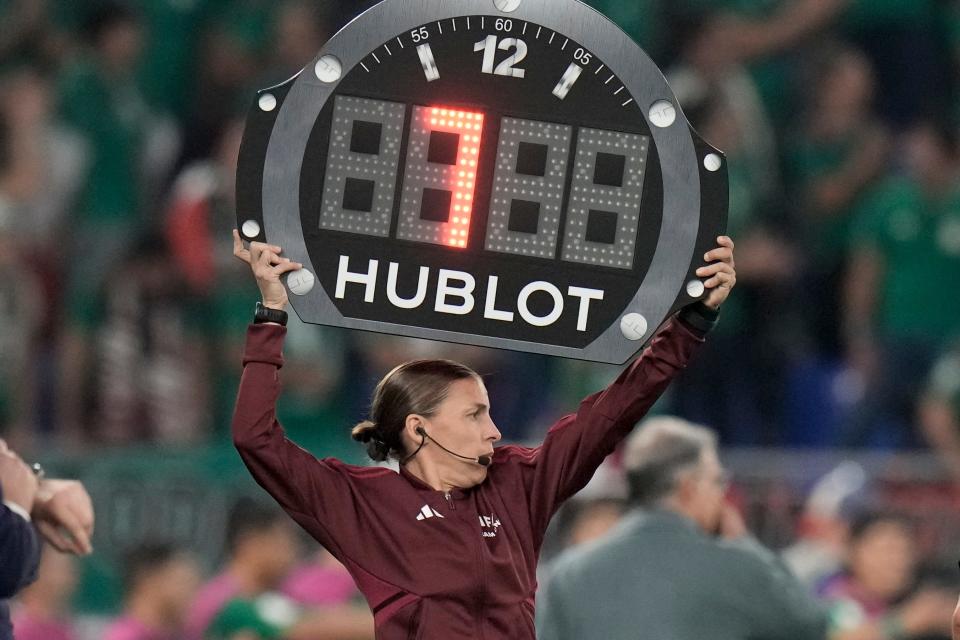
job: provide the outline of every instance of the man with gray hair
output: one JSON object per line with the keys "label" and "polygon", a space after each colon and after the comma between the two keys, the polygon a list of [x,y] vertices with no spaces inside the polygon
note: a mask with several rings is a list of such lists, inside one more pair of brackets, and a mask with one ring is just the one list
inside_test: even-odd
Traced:
{"label": "man with gray hair", "polygon": [[750,537],[737,511],[724,500],[728,478],[718,458],[715,435],[711,431],[676,418],[660,417],[647,420],[628,440],[624,460],[633,511],[604,539],[595,544],[569,551],[559,558],[537,600],[537,638],[545,640],[822,640],[826,633],[826,613],[774,554]]}

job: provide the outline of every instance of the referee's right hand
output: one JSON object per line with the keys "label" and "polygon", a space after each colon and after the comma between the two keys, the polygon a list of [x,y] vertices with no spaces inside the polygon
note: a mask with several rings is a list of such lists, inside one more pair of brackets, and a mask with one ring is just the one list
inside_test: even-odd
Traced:
{"label": "referee's right hand", "polygon": [[0,439],[0,485],[2,489],[4,502],[10,502],[21,508],[27,513],[31,512],[38,487],[38,479],[31,469],[16,453],[9,449],[4,441]]}
{"label": "referee's right hand", "polygon": [[248,249],[244,248],[244,243],[238,231],[234,228],[233,232],[234,248],[234,256],[246,263],[251,267],[261,293],[262,304],[267,307],[279,310],[284,310],[288,302],[287,290],[281,281],[281,276],[285,274],[302,268],[302,264],[290,260],[279,255],[282,251],[281,247],[259,242],[251,242]]}

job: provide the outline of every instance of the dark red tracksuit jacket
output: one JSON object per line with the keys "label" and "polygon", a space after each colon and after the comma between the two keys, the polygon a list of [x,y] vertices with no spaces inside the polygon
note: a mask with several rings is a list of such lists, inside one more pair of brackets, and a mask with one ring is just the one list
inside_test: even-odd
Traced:
{"label": "dark red tracksuit jacket", "polygon": [[583,400],[577,412],[556,422],[540,447],[503,446],[496,448],[486,480],[475,488],[447,493],[430,488],[406,471],[348,465],[330,457],[319,460],[287,439],[275,416],[285,329],[277,325],[252,325],[248,330],[243,372],[233,424],[233,439],[242,459],[258,483],[277,500],[284,510],[347,567],[374,612],[378,640],[534,639],[534,602],[538,556],[548,522],[560,504],[586,484],[595,470],[651,406],[703,338],[703,333],[674,318],[664,327],[640,357],[606,389]]}

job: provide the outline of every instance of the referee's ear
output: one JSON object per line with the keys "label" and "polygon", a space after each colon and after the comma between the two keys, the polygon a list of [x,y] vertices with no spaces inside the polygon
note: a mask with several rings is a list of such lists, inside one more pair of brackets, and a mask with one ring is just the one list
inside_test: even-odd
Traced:
{"label": "referee's ear", "polygon": [[418,414],[409,414],[405,420],[402,441],[405,448],[410,451],[420,445],[422,440],[424,440],[427,436],[426,426],[424,417]]}

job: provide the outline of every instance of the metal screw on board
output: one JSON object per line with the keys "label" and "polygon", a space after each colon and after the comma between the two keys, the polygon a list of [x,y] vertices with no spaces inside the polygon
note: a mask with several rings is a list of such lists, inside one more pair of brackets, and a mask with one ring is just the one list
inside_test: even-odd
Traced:
{"label": "metal screw on board", "polygon": [[287,277],[287,286],[293,294],[300,296],[305,295],[311,291],[315,283],[315,276],[308,270],[304,268],[290,273]]}
{"label": "metal screw on board", "polygon": [[326,83],[333,83],[340,79],[342,72],[342,65],[338,58],[329,54],[321,57],[317,62],[315,66],[315,73],[318,79]]}
{"label": "metal screw on board", "polygon": [[497,9],[503,12],[509,13],[517,9],[521,3],[522,0],[494,0],[494,4]]}
{"label": "metal screw on board", "polygon": [[640,340],[647,332],[648,328],[648,323],[644,316],[638,313],[629,313],[622,317],[620,324],[621,331],[626,338],[632,341]]}

